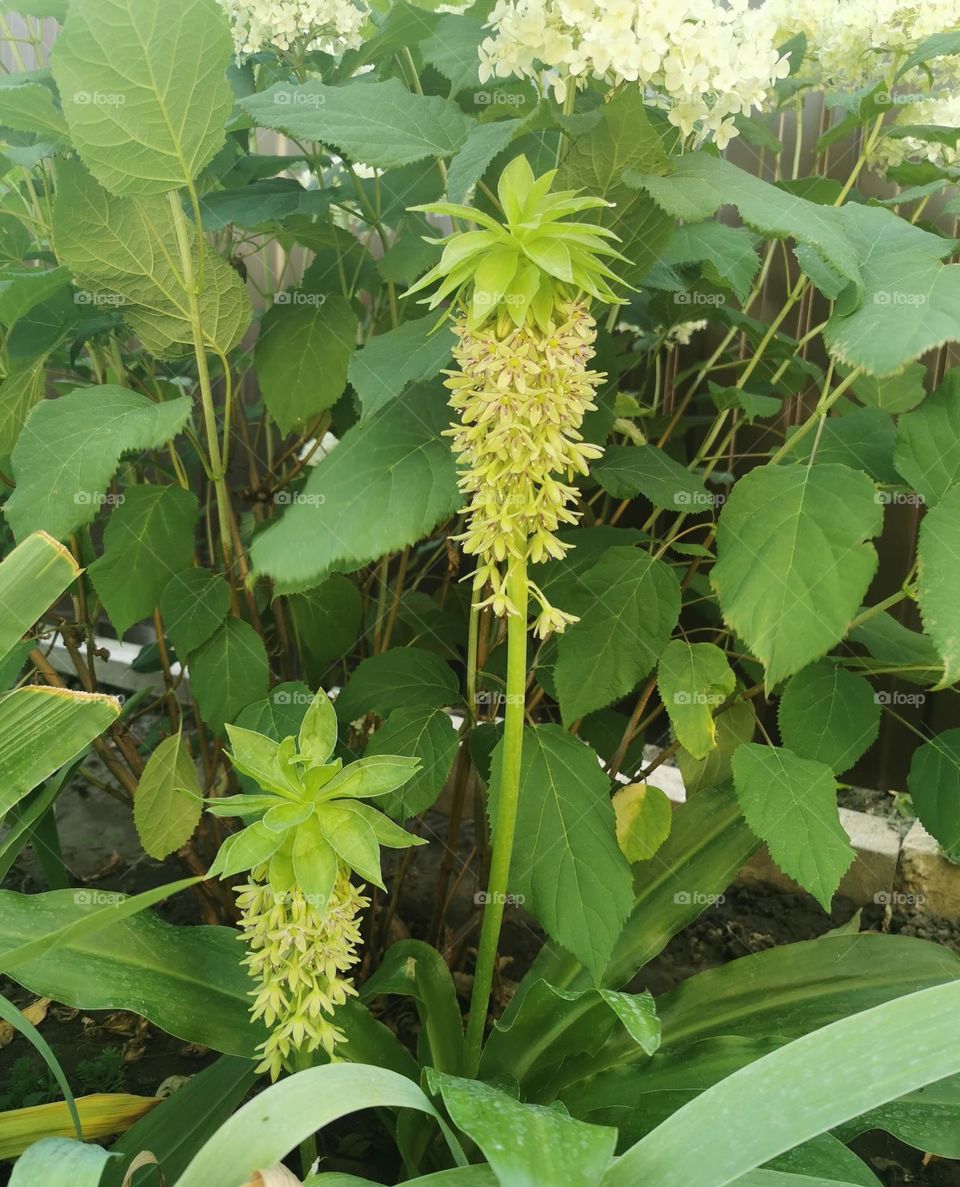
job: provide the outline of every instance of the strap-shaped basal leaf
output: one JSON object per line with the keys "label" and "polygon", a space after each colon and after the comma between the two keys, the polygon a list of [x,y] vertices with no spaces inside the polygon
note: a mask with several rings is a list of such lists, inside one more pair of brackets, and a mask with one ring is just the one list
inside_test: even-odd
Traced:
{"label": "strap-shaped basal leaf", "polygon": [[777,1048],[840,1019],[926,988],[959,979],[960,959],[940,945],[908,937],[863,933],[789,944],[740,957],[724,965],[698,973],[656,1000],[662,1027],[662,1041],[653,1062],[614,1032],[597,1059],[601,1071],[564,1092],[564,1101],[580,1118],[603,1117],[605,1108],[630,1100],[631,1109],[618,1108],[622,1137],[642,1136],[685,1102],[728,1075]]}
{"label": "strap-shaped basal leaf", "polygon": [[381,1067],[341,1063],[308,1069],[272,1085],[242,1108],[206,1142],[179,1179],[177,1187],[227,1187],[243,1181],[253,1168],[269,1167],[283,1159],[299,1142],[340,1117],[366,1108],[412,1109],[437,1117],[435,1109],[417,1085],[397,1073]]}
{"label": "strap-shaped basal leaf", "polygon": [[960,679],[960,598],[958,594],[960,578],[960,484],[949,489],[937,506],[928,511],[921,524],[918,548],[919,571],[917,596],[925,633],[932,639],[943,662],[944,668],[941,684],[948,687]]}
{"label": "strap-shaped basal leaf", "polygon": [[[598,981],[632,905],[632,882],[629,865],[616,843],[614,814],[609,798],[607,780],[592,749],[554,724],[524,729],[518,817],[509,884],[512,891],[552,937],[584,964]],[[488,804],[489,817],[495,821],[502,751],[502,742],[493,753]]]}
{"label": "strap-shaped basal leaf", "polygon": [[713,502],[702,481],[661,449],[647,444],[630,446],[612,445],[606,448],[602,457],[592,464],[591,473],[605,490],[615,498],[624,499],[642,495],[658,507],[677,512],[701,512],[710,508]]}
{"label": "strap-shaped basal leaf", "polygon": [[0,565],[0,659],[5,658],[21,638],[80,573],[80,568],[68,550],[45,533],[34,533],[13,549]]}
{"label": "strap-shaped basal leaf", "polygon": [[120,638],[139,619],[149,616],[158,607],[161,596],[172,575],[189,565],[194,550],[194,532],[199,515],[199,505],[194,495],[178,486],[139,485],[126,488],[111,515],[104,534],[104,552],[87,570]]}
{"label": "strap-shaped basal leaf", "polygon": [[98,1187],[106,1165],[112,1156],[100,1147],[61,1137],[45,1137],[38,1141],[25,1152],[14,1166],[10,1181],[11,1187],[30,1187],[41,1182],[47,1187]]}
{"label": "strap-shaped basal leaf", "polygon": [[199,822],[202,810],[201,789],[189,750],[179,731],[160,742],[151,755],[139,780],[134,801],[134,818],[138,834],[146,852],[160,861],[188,841]]}
{"label": "strap-shaped basal leaf", "polygon": [[118,717],[120,710],[119,702],[112,696],[44,686],[30,686],[17,689],[0,699],[0,818],[25,795],[60,767],[78,755]]}
{"label": "strap-shaped basal leaf", "polygon": [[350,359],[349,379],[359,397],[364,417],[368,417],[399,396],[408,385],[432,379],[450,362],[455,339],[451,330],[445,325],[437,326],[435,317],[429,316],[403,323],[398,327],[368,340],[366,345]]}
{"label": "strap-shaped basal leaf", "polygon": [[838,775],[850,769],[861,755],[872,745],[879,731],[881,712],[881,701],[867,680],[826,659],[809,666],[790,679],[780,700],[778,718],[782,740],[797,755],[823,763]]}
{"label": "strap-shaped basal leaf", "polygon": [[5,505],[6,514],[16,537],[22,540],[30,531],[43,530],[61,540],[96,517],[106,489],[124,452],[158,448],[181,431],[192,409],[190,399],[182,396],[157,405],[142,395],[115,385],[76,389],[55,400],[44,400],[32,410],[14,448],[12,463],[16,489]]}
{"label": "strap-shaped basal leaf", "polygon": [[473,123],[455,104],[437,97],[412,94],[397,78],[381,82],[355,80],[333,87],[313,80],[300,86],[279,82],[266,91],[240,100],[238,105],[261,126],[280,130],[295,138],[318,141],[348,156],[352,161],[381,169],[395,168],[431,157],[449,157],[461,147]]}
{"label": "strap-shaped basal leaf", "polygon": [[315,585],[320,576],[334,567],[349,571],[418,540],[455,511],[460,503],[453,456],[441,433],[447,424],[446,405],[431,392],[415,388],[395,407],[386,408],[346,432],[336,448],[313,469],[301,499],[285,509],[282,518],[254,541],[251,554],[257,571],[275,576],[288,589]]}
{"label": "strap-shaped basal leaf", "polygon": [[[189,295],[181,269],[176,217],[167,196],[114,196],[97,183],[79,164],[66,162],[59,167],[53,220],[55,249],[79,282],[91,291],[112,294],[115,305],[149,352],[160,357],[177,357],[194,347]],[[199,298],[203,338],[208,347],[226,353],[237,343],[250,322],[252,309],[240,277],[222,258],[206,250],[201,273],[197,232],[191,223],[188,227],[195,277],[204,279]]]}
{"label": "strap-shaped basal leaf", "polygon": [[294,304],[276,303],[262,319],[254,356],[258,381],[266,406],[284,434],[337,403],[346,386],[348,366],[356,345],[357,319],[348,301],[343,297],[320,294],[304,294],[314,301]]}
{"label": "strap-shaped basal leaf", "polygon": [[[481,1079],[493,1080],[502,1077],[519,1081],[526,1097],[553,1098],[561,1075],[563,1083],[575,1082],[583,1065],[598,1054],[614,1033],[625,1046],[632,1046],[639,1055],[652,1056],[660,1043],[660,1025],[650,993],[629,994],[601,988],[563,990],[541,979],[532,982],[510,1019],[502,1019],[494,1026],[485,1045],[480,1069]],[[552,1040],[545,1044],[541,1037],[548,1032]]]}
{"label": "strap-shaped basal leaf", "polygon": [[145,6],[136,0],[84,0],[71,6],[53,53],[52,65],[73,142],[88,167],[108,189],[117,194],[160,194],[185,186],[203,169],[223,143],[233,100],[226,74],[233,50],[227,17],[215,0],[166,0],[162,5]]}
{"label": "strap-shaped basal leaf", "polygon": [[625,1153],[601,1181],[601,1187],[632,1187],[639,1182],[656,1182],[661,1187],[723,1187],[783,1152],[862,1113],[960,1070],[960,1045],[955,1042],[955,1015],[960,1006],[960,982],[930,988],[842,1019],[752,1063],[703,1093]]}
{"label": "strap-shaped basal leaf", "polygon": [[732,762],[735,787],[744,816],[753,832],[766,843],[776,865],[806,889],[829,911],[832,898],[843,875],[853,861],[854,852],[840,823],[836,801],[836,783],[830,768],[823,763],[799,757],[788,749],[746,742],[734,752]]}
{"label": "strap-shaped basal leaf", "polygon": [[[47,954],[16,967],[15,978],[33,992],[86,1009],[127,1009],[140,1013],[171,1034],[189,1042],[197,1042],[226,1053],[252,1057],[263,1030],[249,1021],[249,978],[239,961],[243,952],[234,929],[223,927],[174,927],[148,911],[110,924],[93,933],[71,938]],[[115,902],[121,905],[124,896],[114,896],[106,905],[98,892],[67,890],[28,896],[0,891],[0,954],[85,919]]]}
{"label": "strap-shaped basal leaf", "polygon": [[671,568],[642,549],[618,547],[609,548],[598,563],[588,570],[573,586],[564,607],[581,618],[560,637],[556,670],[557,691],[565,724],[628,695],[653,668],[676,623],[680,607],[680,587]]}
{"label": "strap-shaped basal leaf", "polygon": [[432,1089],[439,1092],[453,1122],[480,1147],[501,1184],[513,1187],[594,1187],[610,1162],[616,1142],[616,1131],[612,1128],[589,1125],[578,1121],[553,1108],[523,1103],[495,1087],[476,1080],[468,1080],[432,1071],[426,1073]]}
{"label": "strap-shaped basal leaf", "polygon": [[717,540],[717,561],[710,576],[725,618],[764,665],[768,689],[824,654],[843,637],[858,609],[876,569],[877,555],[868,539],[880,534],[883,510],[869,477],[839,464],[812,465],[759,466],[737,482],[720,515]]}
{"label": "strap-shaped basal leaf", "polygon": [[915,810],[922,824],[941,845],[951,860],[960,862],[960,730],[952,729],[943,732],[917,748],[912,759],[907,781]]}
{"label": "strap-shaped basal leaf", "polygon": [[960,477],[960,367],[948,372],[942,385],[917,408],[898,418],[894,463],[897,470],[929,507],[933,507]]}
{"label": "strap-shaped basal leaf", "polygon": [[694,758],[703,759],[716,746],[716,729],[715,714],[734,690],[736,679],[723,651],[711,643],[689,643],[677,638],[667,644],[660,658],[658,669],[658,690],[680,743]]}

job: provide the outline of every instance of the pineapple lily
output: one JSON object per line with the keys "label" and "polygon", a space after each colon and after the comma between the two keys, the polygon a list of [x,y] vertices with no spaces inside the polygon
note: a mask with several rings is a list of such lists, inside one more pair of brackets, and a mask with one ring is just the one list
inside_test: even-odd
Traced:
{"label": "pineapple lily", "polygon": [[470,207],[440,202],[415,208],[476,224],[479,229],[453,233],[444,240],[441,261],[411,291],[438,286],[427,302],[432,309],[450,298],[458,343],[453,352],[458,368],[445,374],[459,422],[448,431],[461,466],[460,487],[467,497],[467,530],[459,537],[465,552],[478,557],[474,577],[475,608],[487,605],[508,623],[506,705],[493,850],[468,1023],[467,1050],[472,1072],[478,1065],[507,890],[517,815],[527,667],[527,616],[531,596],[540,607],[533,629],[541,637],[563,630],[575,618],[550,604],[540,588],[528,578],[528,563],[563,557],[568,547],[556,534],[560,526],[577,522],[575,477],[585,475],[601,448],[583,441],[580,429],[603,375],[590,369],[597,326],[589,311],[590,298],[610,305],[623,303],[610,284],[620,282],[607,261],[624,259],[610,243],[617,238],[608,228],[573,217],[610,203],[571,191],[550,192],[556,170],[535,178],[527,159],[519,155],[503,170],[497,190],[504,223]]}
{"label": "pineapple lily", "polygon": [[[467,531],[459,538],[466,553],[479,558],[474,574],[474,592],[491,591],[478,605],[490,605],[498,616],[518,614],[502,566],[512,560],[538,562],[563,556],[569,547],[556,536],[557,529],[580,518],[571,506],[578,494],[570,484],[602,450],[582,440],[580,429],[603,375],[589,369],[597,327],[588,310],[587,299],[619,303],[609,282],[617,279],[602,257],[622,259],[610,243],[614,233],[599,225],[573,220],[569,216],[610,203],[570,191],[549,192],[556,170],[535,178],[525,157],[519,156],[503,171],[497,193],[507,221],[503,224],[472,208],[437,202],[416,209],[476,222],[481,230],[454,233],[445,240],[441,261],[411,291],[441,282],[427,303],[432,308],[451,296],[458,311],[453,328],[459,340],[453,354],[459,370],[446,372],[451,404],[461,421],[448,431],[461,464],[460,488],[467,496]],[[528,580],[528,588],[541,609],[533,630],[542,638],[576,619],[551,606],[539,588]]]}
{"label": "pineapple lily", "polygon": [[331,759],[337,736],[337,720],[331,703],[322,689],[310,704],[297,737],[278,742],[252,730],[228,725],[233,766],[260,786],[262,792],[214,799],[208,809],[217,816],[260,817],[224,842],[209,873],[223,879],[249,869],[251,879],[238,890],[241,935],[250,949],[244,962],[258,982],[251,1016],[263,1019],[271,1031],[261,1048],[263,1070],[275,1080],[283,1069],[292,1070],[298,1052],[309,1053],[321,1048],[331,1057],[344,1035],[331,1018],[355,991],[344,975],[358,961],[359,913],[369,902],[351,881],[351,872],[381,888],[380,847],[401,848],[423,843],[363,800],[383,795],[403,785],[417,771],[418,759],[375,755],[344,766],[341,759]]}

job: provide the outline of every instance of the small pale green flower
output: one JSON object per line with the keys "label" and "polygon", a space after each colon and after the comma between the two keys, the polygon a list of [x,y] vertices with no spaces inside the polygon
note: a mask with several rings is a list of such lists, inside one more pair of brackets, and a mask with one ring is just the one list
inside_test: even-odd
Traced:
{"label": "small pale green flower", "polygon": [[290,1071],[295,1051],[323,1049],[330,1057],[344,1034],[330,1019],[355,991],[344,975],[357,961],[360,912],[369,902],[350,881],[352,871],[381,888],[380,847],[401,848],[424,843],[361,799],[379,797],[405,784],[420,766],[417,758],[377,755],[345,765],[332,757],[337,735],[336,715],[322,689],[311,702],[297,736],[279,742],[251,730],[228,725],[233,767],[255,781],[264,792],[210,800],[209,811],[220,816],[260,818],[224,842],[208,874],[225,878],[249,869],[252,879],[238,891],[241,937],[249,948],[244,962],[259,984],[252,1009],[253,1019],[263,1019],[271,1034],[261,1046],[261,1069],[276,1078],[284,1068]]}
{"label": "small pale green flower", "polygon": [[[583,441],[580,429],[604,375],[590,369],[597,329],[588,307],[589,297],[608,303],[622,303],[609,284],[618,278],[603,259],[623,259],[608,241],[617,237],[606,228],[570,217],[610,203],[568,191],[550,193],[556,170],[535,178],[526,159],[520,155],[502,173],[497,193],[506,219],[503,224],[473,208],[441,203],[416,208],[474,222],[483,229],[456,233],[445,239],[442,260],[411,291],[440,282],[429,302],[431,309],[450,296],[455,299],[456,370],[446,372],[451,405],[459,414],[459,423],[448,431],[461,466],[460,488],[466,495],[467,530],[460,538],[465,552],[477,557],[473,591],[498,617],[518,612],[507,595],[503,565],[511,559],[535,563],[562,558],[570,546],[558,538],[558,529],[577,523],[575,480],[603,450]],[[528,588],[541,608],[533,629],[541,637],[561,631],[576,618],[552,606],[532,581]]]}

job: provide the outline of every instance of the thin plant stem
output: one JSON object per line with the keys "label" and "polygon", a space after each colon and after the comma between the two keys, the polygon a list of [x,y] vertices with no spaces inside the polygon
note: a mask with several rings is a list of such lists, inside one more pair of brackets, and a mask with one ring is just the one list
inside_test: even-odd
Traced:
{"label": "thin plant stem", "polygon": [[511,558],[507,575],[507,595],[517,612],[508,618],[506,698],[498,799],[493,834],[492,857],[472,991],[466,1039],[467,1074],[475,1074],[478,1069],[492,987],[499,940],[507,893],[514,841],[519,800],[527,661],[527,618],[528,584],[525,558]]}

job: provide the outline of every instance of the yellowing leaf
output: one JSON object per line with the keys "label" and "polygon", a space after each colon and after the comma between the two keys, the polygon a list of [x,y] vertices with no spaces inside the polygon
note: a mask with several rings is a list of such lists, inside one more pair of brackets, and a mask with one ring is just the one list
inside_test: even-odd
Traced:
{"label": "yellowing leaf", "polygon": [[616,817],[616,832],[617,842],[624,855],[631,863],[651,859],[668,837],[672,823],[672,809],[669,799],[661,789],[644,783],[626,785],[614,794],[612,801]]}

